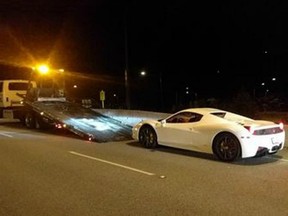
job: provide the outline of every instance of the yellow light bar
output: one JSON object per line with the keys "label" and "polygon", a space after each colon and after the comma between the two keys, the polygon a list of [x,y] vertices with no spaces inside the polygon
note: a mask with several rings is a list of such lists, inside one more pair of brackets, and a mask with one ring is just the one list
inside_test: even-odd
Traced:
{"label": "yellow light bar", "polygon": [[42,75],[48,74],[49,70],[49,67],[46,65],[41,65],[37,66],[37,70],[40,74],[44,74]]}

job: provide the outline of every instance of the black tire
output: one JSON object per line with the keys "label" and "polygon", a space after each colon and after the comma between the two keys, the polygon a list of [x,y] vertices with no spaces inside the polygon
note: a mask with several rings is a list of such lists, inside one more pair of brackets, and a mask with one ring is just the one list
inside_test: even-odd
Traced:
{"label": "black tire", "polygon": [[213,143],[213,152],[219,160],[226,162],[230,162],[239,159],[239,158],[241,154],[241,149],[239,139],[238,141],[237,137],[230,133],[222,133],[218,135],[217,135],[214,140]]}
{"label": "black tire", "polygon": [[38,129],[46,129],[47,127],[45,123],[43,122],[42,118],[36,115],[35,118],[35,128]]}
{"label": "black tire", "polygon": [[157,138],[157,136],[155,131],[151,126],[146,125],[142,126],[139,132],[139,143],[143,145],[144,147],[149,148],[153,148],[157,147],[158,143]]}
{"label": "black tire", "polygon": [[25,114],[25,116],[24,123],[26,127],[31,129],[35,128],[35,118],[33,114],[34,113],[29,112]]}

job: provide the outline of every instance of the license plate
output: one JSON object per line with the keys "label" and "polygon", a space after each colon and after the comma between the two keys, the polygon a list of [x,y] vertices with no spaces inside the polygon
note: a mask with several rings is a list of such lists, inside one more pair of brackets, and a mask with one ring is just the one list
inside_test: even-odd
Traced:
{"label": "license plate", "polygon": [[274,137],[275,138],[271,138],[271,141],[273,145],[277,145],[281,143],[279,141],[278,139]]}

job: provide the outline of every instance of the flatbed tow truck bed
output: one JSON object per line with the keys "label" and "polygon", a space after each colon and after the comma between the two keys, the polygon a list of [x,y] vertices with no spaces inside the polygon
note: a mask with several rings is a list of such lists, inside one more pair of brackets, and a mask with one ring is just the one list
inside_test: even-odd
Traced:
{"label": "flatbed tow truck bed", "polygon": [[87,140],[98,142],[118,141],[129,140],[131,139],[131,126],[124,124],[117,120],[101,114],[89,108],[86,108],[78,104],[66,101],[58,101],[48,100],[46,101],[33,101],[35,102],[27,101],[25,102],[25,106],[35,114],[43,121],[58,128],[64,128],[81,137]]}

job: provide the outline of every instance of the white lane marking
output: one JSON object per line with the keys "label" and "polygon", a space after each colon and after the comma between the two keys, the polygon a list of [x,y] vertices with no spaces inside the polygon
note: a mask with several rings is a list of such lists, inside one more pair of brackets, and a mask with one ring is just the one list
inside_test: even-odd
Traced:
{"label": "white lane marking", "polygon": [[13,136],[8,134],[4,132],[0,132],[0,135],[3,136],[9,137],[13,137]]}
{"label": "white lane marking", "polygon": [[288,160],[286,159],[279,159],[282,161],[288,162]]}
{"label": "white lane marking", "polygon": [[79,153],[72,151],[68,151],[72,154],[83,157],[93,160],[99,161],[105,163],[119,167],[123,168],[137,172],[147,175],[152,176],[156,174],[152,173],[141,170],[131,167],[123,165],[109,161],[98,158],[93,157]]}

